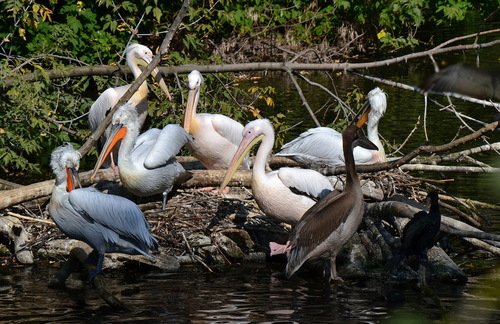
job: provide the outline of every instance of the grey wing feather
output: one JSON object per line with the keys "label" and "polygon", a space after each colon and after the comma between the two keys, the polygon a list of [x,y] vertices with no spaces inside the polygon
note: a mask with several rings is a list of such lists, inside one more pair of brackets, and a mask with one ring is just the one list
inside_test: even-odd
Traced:
{"label": "grey wing feather", "polygon": [[109,88],[104,91],[96,100],[92,105],[89,111],[89,117],[88,115],[90,126],[92,131],[96,130],[104,119],[109,110],[117,103],[119,99],[124,93],[129,86],[128,85],[114,88]]}
{"label": "grey wing feather", "polygon": [[148,145],[153,145],[156,141],[158,137],[161,132],[161,130],[157,128],[152,128],[139,135],[134,145],[134,149],[140,146],[145,144]]}
{"label": "grey wing feather", "polygon": [[164,165],[178,154],[182,147],[189,142],[190,136],[183,128],[176,124],[171,124],[164,127],[158,136],[156,141],[146,157],[144,164],[145,167],[151,169],[157,168]]}
{"label": "grey wing feather", "polygon": [[142,212],[135,203],[123,197],[106,194],[94,190],[82,189],[77,189],[69,192],[69,202],[76,211],[89,217],[95,222],[125,237],[131,238],[144,243],[151,248],[157,245],[156,241],[151,235],[149,231],[149,225],[146,221]]}
{"label": "grey wing feather", "polygon": [[105,117],[107,112],[110,108],[112,99],[115,94],[115,89],[109,88],[102,93],[91,106],[88,117],[91,130],[94,131],[98,128],[99,125]]}
{"label": "grey wing feather", "polygon": [[280,152],[275,155],[280,156],[288,156],[305,163],[312,163],[322,161],[327,161],[331,164],[343,164],[344,160],[342,150],[342,138],[340,133],[333,129],[326,127],[318,127],[309,130],[301,134],[297,138],[283,146]]}
{"label": "grey wing feather", "polygon": [[278,176],[283,183],[289,188],[293,188],[312,197],[321,198],[333,190],[333,188],[328,178],[313,170],[296,168],[283,167],[278,170]]}

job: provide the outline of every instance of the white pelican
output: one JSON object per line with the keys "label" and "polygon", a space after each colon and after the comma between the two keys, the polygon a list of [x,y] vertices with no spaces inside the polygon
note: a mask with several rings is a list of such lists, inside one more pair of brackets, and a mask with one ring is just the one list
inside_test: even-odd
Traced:
{"label": "white pelican", "polygon": [[[88,117],[91,130],[93,132],[97,129],[106,116],[110,109],[114,106],[130,87],[130,84],[106,89],[96,100],[90,108]],[[142,72],[138,65],[146,66],[153,60],[153,52],[146,46],[138,44],[131,44],[125,49],[126,57],[126,61],[134,77],[137,78]],[[147,115],[147,103],[148,87],[146,81],[144,81],[128,102],[133,104],[137,109],[139,116],[139,123],[141,127]],[[171,97],[167,87],[157,68],[153,70],[152,76],[158,79],[159,85],[170,101]],[[109,136],[110,129],[108,126],[100,142],[100,148],[104,144]]]}
{"label": "white pelican", "polygon": [[313,170],[284,167],[266,174],[265,166],[274,144],[274,131],[269,119],[258,119],[247,124],[243,131],[243,138],[231,162],[221,186],[221,190],[226,186],[242,161],[242,157],[247,155],[251,148],[260,141],[262,142],[258,149],[252,171],[252,191],[256,202],[263,212],[277,221],[294,225],[315,202],[311,197],[319,198],[333,190],[332,185],[326,177]]}
{"label": "white pelican", "polygon": [[137,111],[132,104],[128,103],[118,109],[113,118],[110,136],[105,144],[96,164],[92,177],[93,178],[100,167],[117,143],[122,141],[118,155],[118,164],[120,179],[125,188],[137,196],[143,197],[163,193],[163,209],[165,206],[166,198],[175,183],[185,180],[189,175],[180,164],[176,162],[175,157],[183,146],[189,141],[189,135],[178,125],[167,125],[162,130],[154,128],[139,135],[139,123]]}
{"label": "white pelican", "polygon": [[434,74],[426,80],[424,87],[424,91],[429,92],[448,92],[461,94],[476,98],[485,99],[490,99],[500,101],[500,73],[489,70],[478,68],[469,64],[458,63],[447,67]]}
{"label": "white pelican", "polygon": [[[342,146],[342,135],[335,130],[327,127],[317,127],[309,130],[299,135],[299,137],[284,145],[281,150],[275,156],[282,156],[290,158],[310,166],[324,164],[332,166],[339,165],[344,165],[344,156]],[[385,151],[378,134],[378,124],[380,119],[386,111],[387,104],[386,95],[380,88],[376,87],[368,93],[368,101],[371,107],[367,123],[368,139],[377,146],[378,150],[370,150],[360,147],[354,148],[354,157],[357,164],[369,164],[386,161]]]}
{"label": "white pelican", "polygon": [[75,189],[75,185],[79,183],[77,173],[79,166],[80,154],[67,142],[53,151],[51,157],[51,166],[55,175],[56,179],[48,209],[51,216],[56,224],[68,237],[86,242],[94,249],[93,254],[97,253],[97,262],[95,270],[88,275],[91,282],[101,270],[105,253],[116,252],[130,254],[141,254],[150,258],[150,251],[158,249],[158,241],[150,234],[149,226],[137,205],[126,198],[105,194],[91,188]]}
{"label": "white pelican", "polygon": [[[187,145],[193,155],[208,169],[225,169],[228,167],[232,157],[236,151],[237,147],[240,142],[242,137],[243,125],[236,121],[226,116],[220,114],[196,113],[196,109],[198,104],[200,93],[200,88],[203,81],[201,73],[194,69],[188,76],[189,91],[184,120],[184,129],[193,136],[193,140]],[[242,167],[249,170],[249,162],[246,156]]]}
{"label": "white pelican", "polygon": [[294,228],[286,245],[279,245],[274,242],[270,243],[271,255],[287,252],[288,259],[286,270],[287,278],[291,277],[307,260],[325,255],[330,257],[330,279],[341,279],[337,276],[335,260],[337,255],[343,246],[352,236],[356,231],[361,222],[364,211],[364,201],[359,179],[355,169],[355,163],[353,153],[353,146],[362,145],[371,149],[376,149],[376,146],[365,138],[359,137],[358,131],[366,119],[364,114],[357,124],[350,125],[342,132],[346,171],[346,184],[345,189],[341,194],[331,193],[319,201],[306,212]]}

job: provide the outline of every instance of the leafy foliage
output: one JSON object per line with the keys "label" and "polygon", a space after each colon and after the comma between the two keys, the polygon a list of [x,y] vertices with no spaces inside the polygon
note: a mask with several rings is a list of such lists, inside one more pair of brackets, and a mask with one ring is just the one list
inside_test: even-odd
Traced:
{"label": "leafy foliage", "polygon": [[[1,95],[0,106],[2,110],[0,129],[0,172],[7,175],[25,172],[32,174],[41,171],[53,147],[67,140],[81,143],[89,134],[86,118],[78,118],[87,112],[93,100],[109,86],[116,86],[130,81],[104,77],[85,77],[63,80],[25,82],[22,78],[25,73],[37,73],[46,77],[47,70],[62,69],[69,66],[123,63],[123,50],[128,42],[137,41],[156,50],[182,1],[143,0],[139,1],[101,0],[97,1],[37,0],[5,0],[0,2],[0,12],[4,23],[0,25],[0,85],[4,90]],[[171,65],[191,63],[222,63],[221,58],[211,53],[227,38],[258,38],[271,39],[274,43],[305,47],[324,42],[335,44],[339,37],[339,26],[347,25],[365,35],[367,41],[392,49],[419,45],[418,29],[427,24],[442,25],[464,20],[471,10],[477,10],[485,16],[500,4],[500,0],[479,3],[468,0],[374,0],[370,1],[350,0],[291,0],[233,0],[207,1],[193,0],[187,18],[176,36],[165,62]],[[206,87],[200,109],[225,114],[242,121],[261,116],[271,118],[278,130],[286,127],[286,120],[273,109],[274,88],[242,87],[227,75],[207,75]],[[178,94],[176,101],[166,104],[160,100],[152,100],[149,109],[153,126],[162,126],[168,122],[181,122],[184,103]],[[158,94],[151,99],[163,98]]]}

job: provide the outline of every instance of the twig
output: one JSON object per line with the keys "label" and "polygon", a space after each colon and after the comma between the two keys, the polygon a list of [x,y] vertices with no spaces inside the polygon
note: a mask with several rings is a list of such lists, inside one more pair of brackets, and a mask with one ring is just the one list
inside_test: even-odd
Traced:
{"label": "twig", "polygon": [[185,232],[182,232],[182,236],[188,250],[193,261],[197,261],[198,262],[206,268],[209,272],[213,272],[213,271],[205,262],[195,255],[194,251],[192,250],[188,241],[184,233]]}
{"label": "twig", "polygon": [[419,115],[417,121],[415,124],[413,128],[408,135],[401,145],[395,150],[392,153],[391,151],[391,156],[393,156],[399,152],[406,144],[411,137],[417,129],[419,124],[420,124],[420,117]]}
{"label": "twig", "polygon": [[320,127],[321,125],[317,119],[314,113],[310,107],[306,99],[303,94],[303,93],[292,72],[293,71],[289,69],[285,69],[292,81],[302,101],[303,106],[306,108],[317,127]]}
{"label": "twig", "polygon": [[429,157],[419,158],[418,161],[422,163],[438,163],[443,162],[458,161],[464,157],[469,155],[492,151],[500,150],[500,142],[494,142],[496,143],[488,144],[456,152],[441,156],[438,155]]}
{"label": "twig", "polygon": [[454,172],[477,173],[500,173],[500,168],[486,167],[459,166],[447,166],[439,165],[417,164],[406,164],[400,166],[400,169],[404,171],[419,171],[442,172]]}
{"label": "twig", "polygon": [[308,83],[321,89],[327,93],[335,99],[343,109],[346,116],[348,116],[348,115],[345,110],[347,109],[353,115],[355,114],[352,110],[341,98],[334,94],[334,93],[324,86],[316,82],[314,82],[310,80],[301,74],[297,74],[299,77]]}
{"label": "twig", "polygon": [[31,217],[25,216],[12,212],[8,211],[7,214],[14,217],[21,219],[27,220],[29,221],[42,223],[50,225],[55,225],[55,223],[53,221],[49,220],[39,219]]}
{"label": "twig", "polygon": [[[378,163],[370,165],[360,165],[355,167],[358,172],[372,172],[398,168],[409,162],[422,153],[434,153],[443,152],[477,139],[487,133],[496,129],[499,122],[496,121],[487,125],[472,133],[452,141],[446,144],[435,146],[426,145],[424,146],[420,146],[401,158],[383,163]],[[327,176],[341,174],[345,173],[345,166],[338,166],[334,167],[315,168],[320,172]],[[497,168],[474,168],[470,170],[478,173],[481,169],[481,172],[498,172]],[[440,167],[438,166],[429,166],[431,170],[433,167]],[[410,168],[416,168],[418,167],[404,166]],[[457,167],[457,171],[460,171],[461,167]]]}
{"label": "twig", "polygon": [[463,220],[465,220],[471,224],[477,227],[481,227],[482,226],[479,221],[468,215],[457,208],[446,203],[442,201],[440,201],[439,204],[445,208],[451,211],[457,215]]}

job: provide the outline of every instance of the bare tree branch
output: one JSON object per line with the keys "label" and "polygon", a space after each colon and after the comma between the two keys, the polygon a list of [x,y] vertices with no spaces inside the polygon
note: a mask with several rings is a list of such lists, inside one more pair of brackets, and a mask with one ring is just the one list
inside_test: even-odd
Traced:
{"label": "bare tree branch", "polygon": [[[209,65],[186,65],[163,67],[159,68],[163,75],[174,74],[186,74],[196,69],[203,73],[237,72],[270,70],[279,71],[285,71],[289,70],[294,71],[306,70],[327,71],[344,70],[344,71],[365,69],[386,66],[431,55],[441,54],[455,51],[474,50],[496,46],[500,43],[500,39],[489,42],[459,45],[443,48],[439,47],[394,58],[379,61],[358,63],[322,63],[318,64],[310,63],[269,62],[231,64]],[[88,67],[79,67],[63,71],[59,70],[46,71],[45,76],[51,79],[69,77],[96,75],[110,75],[119,71],[122,73],[131,73],[127,67],[105,66],[90,66]],[[45,78],[38,73],[27,73],[21,77],[23,81],[35,81]],[[500,33],[500,28],[479,33],[481,36],[490,33]],[[13,78],[8,78],[4,81],[7,86],[13,85]],[[470,35],[464,36],[464,38],[473,37]],[[479,35],[476,32],[474,36]]]}
{"label": "bare tree branch", "polygon": [[114,112],[121,106],[128,101],[146,79],[161,61],[161,56],[167,52],[174,34],[183,19],[187,13],[187,10],[190,0],[184,0],[183,4],[176,16],[160,47],[160,52],[156,54],[151,62],[147,67],[131,85],[130,87],[126,92],[114,106],[106,117],[97,129],[80,148],[79,151],[82,156],[86,154],[100,137],[111,122]]}
{"label": "bare tree branch", "polygon": [[286,70],[296,89],[302,101],[303,106],[306,108],[311,117],[315,123],[317,127],[320,127],[321,125],[315,115],[303,94],[302,90],[296,80],[291,70],[288,69]]}
{"label": "bare tree branch", "polygon": [[[495,130],[500,122],[497,121],[492,123],[491,123],[472,133],[452,141],[446,144],[435,146],[428,145],[420,146],[401,158],[387,162],[368,165],[359,165],[355,167],[358,172],[373,172],[391,169],[400,167],[405,164],[409,163],[413,159],[422,153],[436,153],[443,152],[477,139],[487,133]],[[320,172],[325,175],[335,175],[345,173],[345,166],[338,166],[336,167],[314,167]]]}

